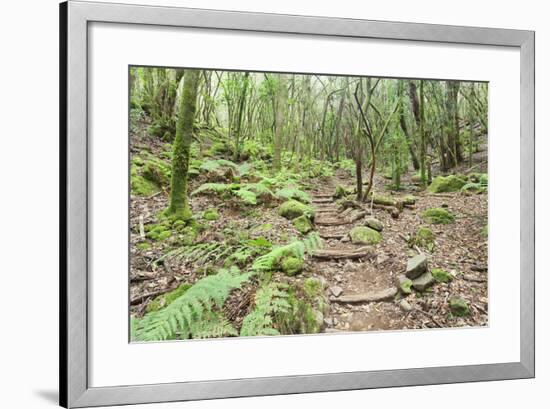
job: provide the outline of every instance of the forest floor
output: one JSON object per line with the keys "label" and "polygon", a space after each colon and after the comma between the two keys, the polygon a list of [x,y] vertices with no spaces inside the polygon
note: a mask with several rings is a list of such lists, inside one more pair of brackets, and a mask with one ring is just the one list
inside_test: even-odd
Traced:
{"label": "forest floor", "polygon": [[[324,250],[345,254],[341,259],[324,259],[309,255],[301,273],[291,279],[301,283],[309,277],[316,277],[324,283],[325,296],[329,306],[323,317],[322,332],[395,330],[444,327],[483,326],[488,324],[487,237],[481,232],[487,224],[488,193],[465,195],[461,192],[434,194],[419,189],[410,179],[410,175],[403,175],[402,190],[395,192],[385,190],[390,181],[376,174],[374,192],[397,198],[411,193],[417,198],[414,205],[405,207],[396,219],[386,210],[363,203],[362,210],[382,223],[382,242],[370,246],[366,254],[357,259],[344,256],[365,246],[351,243],[348,232],[355,226],[364,225],[364,217],[351,223],[332,196],[339,185],[353,188],[356,179],[347,171],[338,168],[333,176],[317,178],[304,183],[304,190],[310,194],[316,213],[314,228],[324,240]],[[183,283],[192,284],[209,273],[207,266],[200,262],[168,257],[169,252],[180,245],[173,236],[161,241],[146,240],[145,226],[158,224],[158,216],[168,205],[168,192],[164,189],[147,196],[130,196],[130,313],[139,318],[146,313],[147,307],[156,297],[175,289]],[[196,239],[195,243],[222,243],[262,238],[276,245],[283,245],[300,235],[290,221],[279,215],[277,202],[261,206],[244,207],[219,197],[197,195],[190,198],[191,209],[195,216],[215,207],[220,218],[204,222],[207,226]],[[425,291],[405,295],[395,292],[397,276],[405,272],[407,260],[419,253],[423,253],[428,257],[429,268],[442,268],[454,277],[449,283],[436,283]],[[454,223],[429,225],[436,237],[434,248],[428,251],[410,246],[407,240],[421,226],[427,225],[421,216],[424,210],[435,207],[448,209],[456,218]],[[237,329],[252,308],[257,284],[248,283],[243,287],[234,291],[224,306],[225,314]],[[144,150],[159,158],[165,155],[166,148],[162,143],[139,132],[132,136],[131,154],[135,155]],[[448,298],[459,295],[470,305],[470,314],[462,317],[451,314]],[[486,150],[475,154],[476,172],[486,172]],[[343,302],[349,295],[361,295],[373,301]],[[204,182],[200,176],[191,181],[190,192]],[[288,279],[281,273],[276,273],[273,280]]]}

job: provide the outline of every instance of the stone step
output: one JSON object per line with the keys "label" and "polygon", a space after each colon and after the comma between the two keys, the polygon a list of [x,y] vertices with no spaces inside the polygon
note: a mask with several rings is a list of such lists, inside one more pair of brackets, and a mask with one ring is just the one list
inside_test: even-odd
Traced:
{"label": "stone step", "polygon": [[337,218],[324,218],[326,219],[315,220],[315,224],[319,226],[336,226],[350,224],[350,221],[345,219]]}
{"label": "stone step", "polygon": [[329,260],[338,259],[356,259],[366,257],[374,257],[374,253],[371,248],[364,246],[366,247],[354,248],[332,249],[327,249],[317,250],[312,254],[314,258]]}
{"label": "stone step", "polygon": [[312,200],[313,205],[314,204],[318,204],[331,203],[333,202],[333,200],[330,196],[330,198],[315,198],[315,196]]}
{"label": "stone step", "polygon": [[329,297],[329,300],[333,302],[344,303],[364,303],[371,302],[388,301],[392,301],[397,294],[397,290],[394,286],[383,290],[366,293],[359,294],[345,295],[338,297]]}

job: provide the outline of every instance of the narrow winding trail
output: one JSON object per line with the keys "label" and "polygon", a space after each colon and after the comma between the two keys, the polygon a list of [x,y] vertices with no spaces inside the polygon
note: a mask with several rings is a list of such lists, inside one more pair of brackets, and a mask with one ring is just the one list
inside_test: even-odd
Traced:
{"label": "narrow winding trail", "polygon": [[327,295],[330,305],[330,311],[325,317],[325,332],[331,332],[347,330],[360,331],[386,329],[392,328],[391,322],[400,319],[403,315],[394,300],[397,291],[394,283],[394,269],[384,265],[388,259],[376,247],[354,244],[350,241],[349,233],[353,226],[364,224],[364,217],[371,213],[363,209],[351,209],[341,210],[333,197],[337,184],[345,185],[346,179],[334,177],[312,192],[312,203],[316,211],[315,225],[320,236],[325,242],[325,247],[312,255],[313,270],[315,275],[323,277],[327,285]]}

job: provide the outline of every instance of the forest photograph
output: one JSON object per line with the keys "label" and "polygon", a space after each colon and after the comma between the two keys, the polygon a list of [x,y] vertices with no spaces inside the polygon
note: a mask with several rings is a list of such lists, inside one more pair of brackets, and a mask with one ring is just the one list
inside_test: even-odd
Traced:
{"label": "forest photograph", "polygon": [[347,333],[369,331],[480,327],[488,325],[488,83],[438,79],[413,79],[129,66],[129,341],[136,342],[238,337]]}

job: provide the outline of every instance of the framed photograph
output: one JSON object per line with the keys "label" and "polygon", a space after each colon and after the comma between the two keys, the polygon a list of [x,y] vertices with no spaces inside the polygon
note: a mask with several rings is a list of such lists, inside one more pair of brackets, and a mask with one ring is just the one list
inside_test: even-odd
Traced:
{"label": "framed photograph", "polygon": [[61,105],[60,404],[67,408],[526,378],[534,377],[534,32],[526,31],[69,1],[60,5]]}

